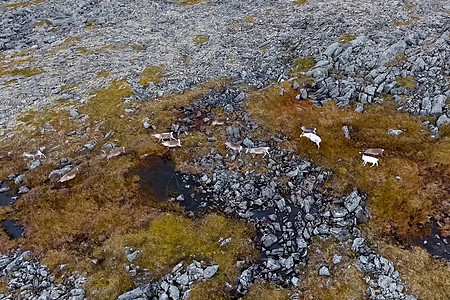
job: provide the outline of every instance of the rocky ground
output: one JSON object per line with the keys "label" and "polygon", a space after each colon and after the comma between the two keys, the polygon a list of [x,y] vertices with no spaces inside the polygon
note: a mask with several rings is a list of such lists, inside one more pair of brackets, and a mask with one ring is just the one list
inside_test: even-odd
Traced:
{"label": "rocky ground", "polygon": [[[269,299],[334,299],[447,299],[450,283],[447,278],[450,255],[444,228],[450,226],[449,186],[446,182],[450,155],[447,149],[450,118],[450,5],[445,1],[262,1],[65,1],[38,0],[27,2],[3,1],[0,16],[0,107],[1,145],[0,211],[9,239],[2,232],[0,292],[1,299],[169,299],[250,298],[261,285],[269,285],[260,296]],[[323,140],[324,151],[293,148],[293,133],[262,122],[261,114],[272,115],[276,110],[259,112],[254,106],[255,91],[273,90],[281,97],[291,97],[292,103],[310,103],[320,108],[333,99],[340,110],[362,113],[376,105],[395,104],[397,112],[407,112],[418,130],[408,130],[403,115],[398,117],[400,127],[382,129],[388,139],[400,139],[400,144],[388,150],[404,159],[403,165],[426,164],[418,173],[443,174],[438,179],[423,179],[427,192],[419,206],[436,205],[441,212],[426,210],[427,221],[411,219],[407,225],[417,231],[432,220],[438,227],[428,239],[419,234],[407,241],[392,223],[390,232],[377,229],[372,219],[370,198],[383,197],[349,179],[347,188],[333,190],[329,183],[348,171],[324,163],[333,139]],[[209,214],[224,216],[228,220],[243,220],[242,231],[221,229],[196,249],[181,245],[184,237],[157,227],[166,212],[202,224]],[[385,249],[390,246],[412,256],[414,246],[426,240],[432,245],[426,249],[437,258],[421,253],[435,272],[429,281],[415,278],[415,273],[425,272],[426,266],[410,265]],[[339,143],[354,143],[352,151],[363,145],[364,127],[339,125]],[[181,148],[166,150],[149,135],[170,130],[181,142]],[[140,203],[142,196],[129,174],[138,174],[138,184],[149,186],[160,202]],[[421,135],[422,144],[439,150],[439,154],[429,154],[427,148],[403,150],[401,143],[410,145],[409,137]],[[406,190],[413,184],[406,171],[393,180]],[[268,146],[270,155],[252,157],[245,149]],[[202,90],[202,85],[225,79],[225,87]],[[223,141],[238,143],[244,151],[227,150]],[[154,174],[138,167],[152,158]],[[318,125],[331,128],[332,117],[317,120]],[[250,240],[243,238],[247,226],[256,233]],[[55,242],[43,233],[54,225]],[[223,116],[223,126],[212,126],[212,122]],[[110,185],[108,176],[125,179]],[[291,110],[315,109],[295,104]],[[117,282],[112,273],[123,275]],[[270,294],[274,286],[281,294]],[[125,213],[135,217],[121,220]],[[328,241],[336,248],[326,250]],[[303,122],[286,118],[282,122]],[[319,294],[328,289],[332,296]],[[106,229],[97,234],[98,226]],[[109,294],[112,285],[118,288]],[[157,240],[160,229],[164,234]]]}

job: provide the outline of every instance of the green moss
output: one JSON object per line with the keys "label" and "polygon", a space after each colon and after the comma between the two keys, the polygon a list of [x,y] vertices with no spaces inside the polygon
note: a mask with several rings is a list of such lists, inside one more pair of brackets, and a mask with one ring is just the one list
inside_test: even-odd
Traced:
{"label": "green moss", "polygon": [[254,23],[254,16],[246,16],[245,18],[245,22],[248,23]]}
{"label": "green moss", "polygon": [[399,53],[395,58],[385,64],[386,67],[401,67],[407,62],[407,58],[405,54],[403,53]]}
{"label": "green moss", "polygon": [[302,72],[306,72],[315,66],[316,62],[315,61],[312,57],[307,57],[309,58],[299,58],[294,61],[294,67],[296,71]]}
{"label": "green moss", "polygon": [[161,66],[152,66],[145,68],[142,72],[139,84],[144,85],[148,84],[150,82],[156,83],[161,83],[162,79],[164,75],[164,70],[163,66],[159,65]]}
{"label": "green moss", "polygon": [[417,83],[414,78],[410,75],[404,78],[400,77],[396,77],[395,79],[399,86],[404,87],[406,87],[410,89],[413,89],[417,87]]}
{"label": "green moss", "polygon": [[179,2],[184,6],[192,6],[203,2],[206,0],[175,0],[175,1]]}
{"label": "green moss", "polygon": [[396,26],[408,26],[412,24],[412,20],[410,19],[411,20],[403,21],[395,21],[394,24]]}
{"label": "green moss", "polygon": [[14,69],[10,71],[9,71],[8,75],[11,76],[18,76],[29,77],[34,76],[40,74],[44,72],[44,70],[40,68],[24,68],[22,69]]}
{"label": "green moss", "polygon": [[357,36],[354,34],[347,34],[349,35],[344,35],[342,36],[338,39],[340,47],[341,46],[342,46],[355,39],[356,39]]}
{"label": "green moss", "polygon": [[306,4],[308,0],[295,0],[291,3],[293,3],[293,5],[301,5]]}
{"label": "green moss", "polygon": [[38,4],[43,2],[46,0],[32,0],[34,1],[21,2],[8,4],[3,6],[4,11],[5,10],[8,9],[12,9],[23,8],[32,5]]}
{"label": "green moss", "polygon": [[198,35],[193,39],[194,43],[199,44],[203,44],[208,42],[209,41],[209,37],[204,35]]}
{"label": "green moss", "polygon": [[75,88],[80,84],[76,83],[75,84],[65,85],[61,86],[61,90],[64,91]]}
{"label": "green moss", "polygon": [[111,72],[107,71],[103,71],[98,73],[97,72],[97,77],[100,78],[106,78],[110,76],[111,74]]}
{"label": "green moss", "polygon": [[33,27],[38,27],[51,26],[52,24],[48,19],[44,19],[42,20],[37,22],[33,24]]}
{"label": "green moss", "polygon": [[78,51],[79,53],[91,55],[95,53],[94,51],[95,50],[89,49],[86,47],[82,47],[78,48]]}

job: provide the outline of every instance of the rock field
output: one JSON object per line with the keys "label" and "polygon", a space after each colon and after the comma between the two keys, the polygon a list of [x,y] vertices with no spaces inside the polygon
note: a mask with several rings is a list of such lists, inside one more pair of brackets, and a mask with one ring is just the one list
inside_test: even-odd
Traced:
{"label": "rock field", "polygon": [[[334,240],[349,254],[334,252],[332,262],[316,266],[316,274],[327,279],[350,256],[365,282],[363,299],[420,299],[413,289],[409,288],[396,264],[381,254],[375,241],[365,235],[363,227],[371,217],[369,196],[356,189],[340,197],[325,190],[334,173],[290,149],[281,149],[280,144],[289,139],[285,136],[269,135],[264,141],[255,133],[260,127],[245,106],[249,93],[286,81],[292,83],[298,101],[309,99],[316,107],[334,99],[339,107],[364,112],[367,106],[392,101],[403,111],[422,119],[434,139],[450,122],[450,2],[443,0],[421,1],[322,1],[260,0],[251,1],[219,0],[191,1],[168,1],[79,0],[73,1],[38,0],[23,2],[5,0],[0,13],[0,126],[1,151],[16,137],[15,128],[21,126],[20,116],[31,109],[57,109],[60,102],[73,101],[73,105],[67,113],[72,119],[83,121],[90,117],[79,113],[76,106],[89,102],[95,91],[105,87],[111,81],[126,80],[134,93],[125,102],[153,103],[165,96],[194,90],[202,84],[221,78],[229,79],[229,85],[222,91],[210,90],[190,104],[177,107],[180,117],[168,129],[183,143],[183,138],[199,130],[206,137],[203,145],[216,145],[222,133],[227,140],[243,147],[243,152],[227,149],[228,155],[213,147],[189,163],[202,172],[194,174],[177,172],[176,177],[189,193],[165,194],[168,201],[183,208],[191,218],[200,218],[209,213],[217,213],[231,219],[243,220],[255,229],[257,237],[252,241],[259,256],[253,260],[236,260],[240,275],[223,287],[231,299],[244,298],[255,284],[266,283],[289,290],[290,299],[302,299],[302,283],[310,258],[309,249],[315,240]],[[90,274],[75,271],[55,279],[55,271],[40,263],[41,253],[19,247],[0,255],[0,299],[89,299],[86,285]],[[85,140],[82,149],[71,157],[51,156],[54,149],[38,143],[34,149],[17,149],[29,159],[28,168],[0,179],[0,209],[7,213],[25,195],[33,192],[32,171],[48,167],[49,156],[53,161],[45,176],[44,184],[65,183],[82,173],[79,152],[85,160],[95,159],[94,151],[98,151],[102,159],[112,160],[131,151],[112,138],[115,133],[110,129],[103,141]],[[132,287],[118,295],[118,300],[171,299],[188,299],[195,286],[214,280],[223,272],[219,264],[187,255],[164,276],[155,278],[146,268],[138,265],[141,250],[125,247],[122,254],[126,257],[126,271],[132,280]],[[216,119],[215,112],[221,110],[227,116],[239,116],[239,121],[224,121],[223,132],[200,127]],[[269,147],[270,156],[251,160],[246,148]],[[450,259],[448,240],[439,236],[440,259]],[[217,242],[221,252],[230,251],[231,237],[224,236]],[[138,124],[152,133],[164,129],[155,127],[149,117]],[[39,131],[43,136],[56,130],[47,122]],[[350,143],[353,132],[345,125],[341,132]],[[398,129],[390,129],[385,133],[396,137],[404,132]],[[0,152],[0,161],[11,159],[11,152]],[[58,266],[58,275],[72,262]],[[68,137],[81,135],[73,128]],[[101,265],[101,261],[92,258],[92,264]],[[19,237],[24,235],[23,227],[19,226]],[[178,155],[176,150],[168,150],[171,156]],[[136,114],[132,108],[123,114]],[[443,282],[442,289],[450,290]]]}

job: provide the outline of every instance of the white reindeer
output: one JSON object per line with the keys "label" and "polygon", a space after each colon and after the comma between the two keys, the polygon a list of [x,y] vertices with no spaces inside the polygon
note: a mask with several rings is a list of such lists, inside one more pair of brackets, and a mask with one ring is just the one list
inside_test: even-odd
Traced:
{"label": "white reindeer", "polygon": [[175,140],[174,135],[173,137],[173,132],[169,132],[171,133],[167,133],[153,134],[152,136],[160,140],[166,140],[168,139]]}
{"label": "white reindeer", "polygon": [[263,154],[263,156],[264,158],[267,154],[270,158],[270,154],[269,151],[270,147],[258,147],[256,148],[250,148],[246,149],[246,153],[257,154]]}
{"label": "white reindeer", "polygon": [[211,126],[216,127],[214,126],[219,126],[223,125],[227,122],[229,118],[220,118],[222,119],[217,119],[212,122],[211,125]]}
{"label": "white reindeer", "polygon": [[380,148],[370,148],[368,149],[367,149],[361,152],[358,152],[361,154],[365,154],[378,156],[382,156],[384,151],[384,149]]}
{"label": "white reindeer", "polygon": [[301,133],[300,137],[306,137],[310,140],[317,145],[318,149],[320,148],[320,144],[322,140],[319,136],[314,133],[311,132]]}
{"label": "white reindeer", "polygon": [[124,153],[125,153],[125,147],[119,147],[112,149],[106,156],[106,158],[109,162],[109,158],[110,159],[114,157],[118,156]]}
{"label": "white reindeer", "polygon": [[230,142],[225,142],[225,145],[232,150],[237,151],[240,153],[242,151],[243,147],[240,145],[236,143]]}
{"label": "white reindeer", "polygon": [[181,147],[180,139],[176,140],[174,140],[164,141],[162,143],[163,145],[169,148],[180,147]]}
{"label": "white reindeer", "polygon": [[316,128],[312,127],[311,127],[302,126],[300,127],[303,133],[312,133],[316,134]]}
{"label": "white reindeer", "polygon": [[36,154],[25,152],[23,153],[23,157],[24,156],[30,159],[34,160],[36,157],[41,158],[46,158],[46,157],[39,149],[36,153]]}
{"label": "white reindeer", "polygon": [[363,161],[363,165],[364,167],[367,163],[368,162],[372,164],[371,167],[375,166],[376,164],[378,167],[378,163],[379,159],[374,157],[365,155],[363,153],[362,157]]}

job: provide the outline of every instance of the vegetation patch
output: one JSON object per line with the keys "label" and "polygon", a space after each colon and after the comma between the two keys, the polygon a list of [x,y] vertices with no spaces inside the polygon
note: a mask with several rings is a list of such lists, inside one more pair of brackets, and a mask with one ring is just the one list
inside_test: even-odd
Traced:
{"label": "vegetation patch", "polygon": [[33,27],[38,27],[51,26],[52,24],[48,19],[44,19],[42,20],[37,22],[33,24]]}
{"label": "vegetation patch", "polygon": [[[254,233],[241,223],[216,216],[207,218],[204,226],[201,219],[189,225],[192,230],[179,232],[184,238],[178,237],[181,245],[163,245],[174,240],[165,240],[164,224],[170,222],[163,218],[163,212],[171,211],[177,221],[184,226],[192,221],[182,218],[185,213],[178,203],[157,200],[152,196],[141,192],[138,182],[139,177],[126,175],[139,164],[144,153],[172,156],[172,152],[161,145],[141,123],[145,118],[165,132],[181,113],[177,108],[191,103],[212,89],[222,90],[227,81],[217,80],[201,86],[196,90],[161,98],[157,101],[125,103],[123,99],[132,96],[131,88],[126,81],[112,81],[104,88],[93,92],[90,99],[81,105],[67,100],[64,105],[56,104],[42,111],[31,110],[18,119],[23,123],[14,130],[15,136],[10,140],[0,142],[0,151],[13,151],[13,160],[3,161],[0,167],[0,178],[6,178],[10,173],[21,174],[28,168],[31,161],[21,156],[24,151],[36,151],[37,145],[45,145],[47,149],[45,163],[36,169],[27,172],[24,184],[30,188],[30,192],[24,195],[14,206],[1,207],[0,218],[17,219],[26,226],[26,238],[11,240],[0,230],[0,251],[5,252],[17,246],[44,254],[43,261],[53,266],[57,276],[74,271],[84,271],[88,273],[91,299],[111,299],[133,285],[123,263],[123,248],[117,251],[119,258],[103,261],[102,256],[116,241],[127,241],[127,245],[151,249],[140,239],[158,239],[162,251],[157,262],[140,262],[144,267],[153,265],[152,270],[159,274],[181,257],[171,246],[181,250],[201,227],[204,233],[203,246],[198,243],[181,252],[187,260],[191,254],[198,254],[200,259],[214,261],[224,266],[221,270],[226,270],[233,254],[245,259],[244,250],[233,251],[250,245]],[[185,161],[196,157],[196,151],[203,149],[198,146],[199,140],[207,141],[205,136],[193,133],[183,139],[183,146],[176,155],[177,166],[192,165],[192,161]],[[58,167],[58,163],[62,157],[71,157],[77,165],[78,171],[75,178],[65,183],[60,183],[48,179],[49,173]],[[230,253],[223,254],[219,251],[213,254],[212,242],[208,243],[206,238],[217,238],[205,230],[214,229],[214,234],[233,237]],[[107,161],[103,156],[102,145],[108,141],[126,147],[126,154]],[[70,118],[69,107],[77,107],[78,111],[87,117],[79,119]],[[159,228],[160,233],[146,231],[153,220],[164,220],[150,228]],[[82,146],[91,140],[98,143],[94,150],[88,151]],[[42,134],[41,130],[46,123],[51,124],[55,131]],[[83,136],[67,136],[72,131],[83,132]],[[57,271],[57,265],[70,264],[66,269]],[[126,108],[134,108],[137,113],[127,114]],[[114,133],[110,140],[104,138],[110,130]],[[92,264],[93,257],[99,259],[99,264]],[[216,286],[224,287],[224,281]],[[135,235],[143,230],[142,235]]]}
{"label": "vegetation patch", "polygon": [[147,83],[152,82],[156,84],[161,82],[164,75],[164,67],[160,65],[158,66],[151,66],[144,69],[141,75],[140,79],[139,84],[144,85],[149,84]]}
{"label": "vegetation patch", "polygon": [[246,16],[245,18],[245,22],[250,23],[254,23],[254,16]]}
{"label": "vegetation patch", "polygon": [[[353,255],[350,250],[348,245],[341,245],[338,241],[333,239],[323,240],[319,238],[315,238],[308,249],[309,258],[307,266],[301,267],[302,271],[302,275],[300,279],[300,289],[302,293],[303,299],[320,299],[324,300],[345,299],[367,299],[366,291],[368,286],[364,279],[365,274],[355,267],[359,259]],[[319,269],[323,266],[327,267],[330,272],[330,276],[323,276],[319,275]],[[333,262],[334,253],[341,256],[341,262],[335,265]]]}
{"label": "vegetation patch", "polygon": [[243,299],[246,300],[286,300],[290,299],[291,290],[274,286],[272,283],[256,283],[250,287],[248,292]]}
{"label": "vegetation patch", "polygon": [[406,87],[410,89],[413,89],[417,87],[417,83],[414,78],[413,76],[409,75],[408,76],[403,78],[404,77],[397,77],[395,78],[398,85],[402,87]]}
{"label": "vegetation patch", "polygon": [[339,38],[338,41],[340,46],[342,46],[355,39],[356,39],[357,36],[354,34],[347,34],[349,35],[344,35]]}
{"label": "vegetation patch", "polygon": [[12,9],[23,8],[32,5],[38,4],[43,2],[46,0],[35,0],[31,1],[22,2],[7,4],[3,6],[4,11],[5,10],[8,9]]}
{"label": "vegetation patch", "polygon": [[315,66],[316,62],[315,61],[312,57],[308,57],[306,58],[299,58],[294,61],[292,70],[290,71],[289,76],[292,77],[297,77],[296,81],[301,85],[312,85],[314,82],[314,78],[306,76],[304,73],[311,69],[311,68]]}
{"label": "vegetation patch", "polygon": [[306,4],[308,0],[295,0],[291,3],[293,3],[293,5],[301,5]]}
{"label": "vegetation patch", "polygon": [[399,53],[399,54],[395,56],[395,58],[385,64],[386,67],[401,67],[407,62],[407,58],[405,54],[403,53]]}
{"label": "vegetation patch", "polygon": [[[369,195],[369,206],[374,217],[370,222],[383,233],[394,232],[405,238],[412,234],[427,234],[420,229],[428,220],[428,216],[433,214],[434,206],[444,211],[449,211],[436,190],[426,188],[429,184],[429,178],[438,178],[443,171],[434,167],[438,163],[445,172],[449,172],[450,168],[446,154],[447,138],[433,140],[428,137],[428,131],[419,120],[405,113],[397,111],[397,106],[391,102],[386,102],[381,106],[367,106],[365,113],[357,113],[352,110],[341,110],[334,101],[329,101],[320,109],[308,101],[300,101],[294,98],[298,92],[293,90],[289,81],[261,91],[254,91],[247,104],[253,119],[261,125],[261,130],[268,134],[283,134],[291,139],[279,147],[292,147],[301,155],[333,170],[335,175],[328,187],[341,194],[349,193],[355,185]],[[385,148],[385,156],[380,158],[380,166],[372,168],[362,165],[361,155],[357,153],[365,148]],[[308,140],[300,137],[300,125],[315,127],[322,140],[320,150]],[[405,132],[399,136],[387,135],[387,129],[401,129]],[[342,131],[344,124],[350,128],[351,141],[345,138]],[[281,87],[285,90],[284,95],[280,96]]]}
{"label": "vegetation patch", "polygon": [[197,44],[203,44],[208,42],[209,41],[209,37],[204,35],[198,35],[192,40]]}
{"label": "vegetation patch", "polygon": [[379,243],[378,250],[381,254],[392,262],[399,273],[405,286],[406,292],[414,295],[421,299],[430,299],[441,300],[450,299],[450,277],[447,275],[450,274],[450,264],[448,261],[435,259],[428,254],[424,249],[417,247],[408,250],[386,243]]}
{"label": "vegetation patch", "polygon": [[174,0],[178,2],[179,2],[184,6],[191,6],[201,3],[206,1],[204,0]]}

